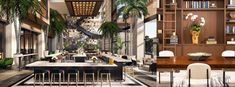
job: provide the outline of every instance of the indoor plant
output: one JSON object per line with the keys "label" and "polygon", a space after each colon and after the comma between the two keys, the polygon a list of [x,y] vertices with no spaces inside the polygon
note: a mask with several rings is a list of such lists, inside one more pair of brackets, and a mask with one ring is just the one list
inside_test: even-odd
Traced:
{"label": "indoor plant", "polygon": [[[137,37],[136,39],[137,31],[137,22],[138,18],[142,18],[144,15],[144,17],[147,16],[148,12],[147,3],[148,5],[149,0],[116,0],[116,3],[118,7],[121,7],[118,10],[117,17],[121,16],[125,21],[125,24],[127,24],[127,19],[129,18],[131,19],[130,24],[132,25],[130,25],[133,30],[134,32],[135,30],[135,34],[132,35],[134,35],[132,39],[136,42],[132,42],[135,43],[137,43]],[[125,43],[125,47],[127,48],[124,49],[127,49],[125,53],[129,52],[128,49],[127,44],[129,43]],[[127,30],[125,33],[125,37],[126,35]],[[125,41],[126,42],[126,38]],[[135,49],[134,47],[133,49]]]}
{"label": "indoor plant", "polygon": [[113,40],[114,36],[118,36],[117,35],[120,30],[120,29],[116,23],[114,22],[104,22],[100,27],[98,30],[100,32],[101,32],[103,37],[107,38],[111,38],[111,50],[113,50]]}
{"label": "indoor plant", "polygon": [[22,21],[27,18],[29,13],[30,13],[36,16],[36,13],[40,13],[41,12],[40,3],[38,0],[0,0],[0,16],[2,19],[6,18],[7,22],[10,23],[14,23],[15,32],[17,48],[16,51],[17,52],[16,55],[20,55],[21,54],[20,49],[20,45],[21,28]]}
{"label": "indoor plant", "polygon": [[204,17],[200,17],[199,19],[198,15],[194,15],[193,13],[188,13],[186,17],[187,20],[190,16],[190,19],[192,22],[189,27],[190,29],[190,31],[192,35],[192,43],[194,44],[198,44],[198,39],[200,32],[202,28],[205,24],[205,20]]}

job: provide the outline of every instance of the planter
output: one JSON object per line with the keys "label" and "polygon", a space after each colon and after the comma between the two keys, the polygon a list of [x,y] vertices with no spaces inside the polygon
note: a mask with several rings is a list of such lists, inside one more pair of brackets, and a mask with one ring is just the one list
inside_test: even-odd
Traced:
{"label": "planter", "polygon": [[192,37],[192,43],[194,44],[198,44],[198,40],[200,32],[199,30],[199,32],[195,31],[191,31]]}

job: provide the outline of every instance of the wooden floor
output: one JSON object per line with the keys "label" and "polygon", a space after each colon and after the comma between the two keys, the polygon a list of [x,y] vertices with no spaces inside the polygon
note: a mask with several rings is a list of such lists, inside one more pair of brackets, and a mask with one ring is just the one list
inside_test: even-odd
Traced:
{"label": "wooden floor", "polygon": [[203,61],[196,61],[190,60],[188,56],[177,56],[179,57],[165,58],[157,58],[157,68],[181,68],[186,69],[189,64],[194,63],[204,63],[208,64],[213,68],[235,68],[235,58],[227,58],[216,56],[212,56],[207,59]]}

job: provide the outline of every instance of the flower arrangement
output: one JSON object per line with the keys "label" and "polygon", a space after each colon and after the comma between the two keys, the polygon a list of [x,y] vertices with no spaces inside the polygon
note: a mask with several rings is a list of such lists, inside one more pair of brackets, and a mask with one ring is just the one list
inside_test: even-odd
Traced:
{"label": "flower arrangement", "polygon": [[191,23],[190,27],[192,31],[200,32],[201,28],[201,27],[205,25],[205,18],[204,17],[200,17],[199,19],[198,15],[194,15],[193,13],[188,13],[186,17],[184,18],[189,19],[189,16],[191,21],[192,21],[192,25]]}

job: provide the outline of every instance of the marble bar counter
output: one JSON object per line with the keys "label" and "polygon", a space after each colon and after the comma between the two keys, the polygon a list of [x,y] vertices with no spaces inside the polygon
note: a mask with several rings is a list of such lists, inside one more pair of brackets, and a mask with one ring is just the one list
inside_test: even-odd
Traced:
{"label": "marble bar counter", "polygon": [[107,61],[105,62],[109,61],[107,62],[111,61],[108,59],[113,59],[115,64],[118,66],[115,71],[116,72],[112,72],[117,75],[115,79],[122,80],[123,80],[123,65],[124,67],[126,63],[133,62],[131,60],[127,59],[125,59],[118,57],[106,54],[101,54],[102,59],[105,60]]}
{"label": "marble bar counter", "polygon": [[73,63],[65,63],[67,62],[62,63],[64,62],[60,63],[55,62],[43,61],[36,61],[36,62],[26,65],[26,67],[30,68],[45,67],[49,68],[50,67],[54,68],[58,67],[60,67],[58,68],[63,67],[61,68],[66,67],[64,68],[69,67],[99,67],[103,68],[108,67],[117,67],[117,65],[116,64],[112,64],[100,63],[89,63],[85,62],[81,63],[75,63],[77,62]]}
{"label": "marble bar counter", "polygon": [[[28,69],[33,69],[31,70],[38,69],[43,69],[50,70],[55,68],[57,69],[64,70],[66,73],[66,70],[70,68],[77,69],[80,73],[79,72],[80,78],[81,80],[83,75],[82,71],[83,72],[86,71],[90,72],[94,72],[95,74],[96,76],[98,72],[99,71],[106,70],[106,71],[108,70],[111,74],[111,78],[116,81],[117,81],[121,80],[117,78],[121,78],[123,77],[118,77],[121,75],[117,75],[115,72],[117,71],[117,67],[119,67],[115,64],[108,64],[103,62],[99,63],[87,62],[60,62],[62,63],[56,62],[40,61],[36,61],[36,62],[29,64],[26,65],[27,70]],[[121,74],[123,73],[118,73]]]}
{"label": "marble bar counter", "polygon": [[133,62],[131,60],[127,59],[125,59],[118,57],[106,54],[102,54],[101,56],[102,56],[113,59],[115,62],[123,62],[121,63]]}

